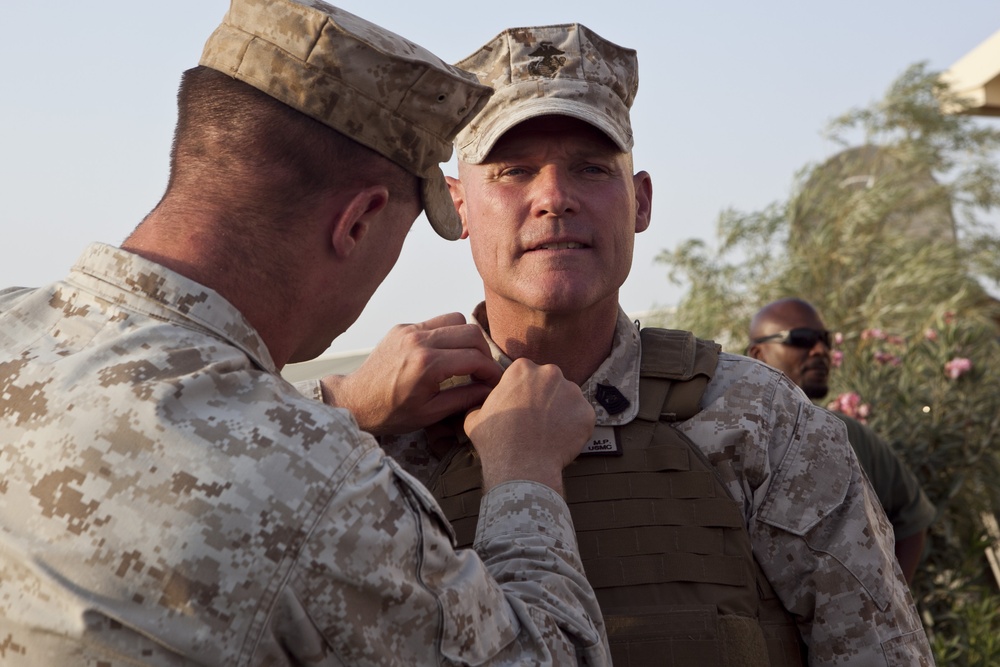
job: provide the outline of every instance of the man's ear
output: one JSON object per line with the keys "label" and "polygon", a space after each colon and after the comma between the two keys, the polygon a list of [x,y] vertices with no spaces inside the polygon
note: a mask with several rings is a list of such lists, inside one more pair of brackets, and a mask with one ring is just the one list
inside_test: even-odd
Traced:
{"label": "man's ear", "polygon": [[460,238],[464,239],[468,238],[468,234],[466,206],[464,187],[459,179],[446,175],[445,179],[456,210],[460,217],[462,225],[462,232]]}
{"label": "man's ear", "polygon": [[761,361],[765,361],[764,356],[762,352],[761,346],[756,344],[750,346],[747,351],[747,356],[754,359]]}
{"label": "man's ear", "polygon": [[640,171],[633,176],[633,180],[636,200],[636,219],[635,232],[639,233],[646,230],[650,226],[651,216],[652,187],[650,174],[644,171]]}
{"label": "man's ear", "polygon": [[389,195],[387,187],[383,185],[375,185],[358,190],[339,210],[331,220],[330,229],[331,245],[337,257],[342,258],[348,257],[367,234],[368,228],[374,218],[388,203]]}

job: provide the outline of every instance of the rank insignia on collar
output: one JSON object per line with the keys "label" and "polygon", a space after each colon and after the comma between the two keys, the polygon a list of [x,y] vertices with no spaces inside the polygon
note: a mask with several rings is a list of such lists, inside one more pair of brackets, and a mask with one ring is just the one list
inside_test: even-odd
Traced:
{"label": "rank insignia on collar", "polygon": [[595,394],[595,398],[600,405],[603,406],[609,415],[614,415],[624,411],[629,407],[630,402],[616,387],[602,384],[597,384],[597,388]]}

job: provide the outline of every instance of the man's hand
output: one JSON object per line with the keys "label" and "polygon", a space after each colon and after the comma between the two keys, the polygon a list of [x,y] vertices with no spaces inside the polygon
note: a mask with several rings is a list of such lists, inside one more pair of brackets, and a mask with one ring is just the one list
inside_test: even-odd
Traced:
{"label": "man's hand", "polygon": [[[321,379],[324,401],[332,405],[349,409],[362,429],[376,435],[404,433],[417,430],[451,415],[481,404],[500,379],[503,368],[492,358],[487,342],[478,326],[465,323],[465,316],[452,312],[417,324],[396,325],[385,337],[356,371],[346,376],[328,376]],[[470,376],[470,382],[442,390],[441,384],[455,376]]]}
{"label": "man's hand", "polygon": [[525,359],[518,359],[507,369],[499,383],[481,407],[469,411],[465,421],[465,429],[482,460],[484,491],[509,480],[529,480],[543,483],[563,494],[562,471],[578,454],[594,429],[595,413],[577,385],[565,379],[557,365],[539,366]]}

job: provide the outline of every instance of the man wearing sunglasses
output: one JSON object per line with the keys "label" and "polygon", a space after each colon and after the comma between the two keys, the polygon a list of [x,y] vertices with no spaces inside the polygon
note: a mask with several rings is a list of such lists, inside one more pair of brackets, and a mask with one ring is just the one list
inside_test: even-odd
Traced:
{"label": "man wearing sunglasses", "polygon": [[[747,354],[783,372],[813,400],[823,399],[828,394],[828,380],[831,364],[831,343],[830,334],[815,308],[806,301],[796,298],[787,298],[767,304],[752,319]],[[912,581],[923,550],[927,529],[935,515],[935,508],[920,488],[917,479],[886,442],[867,426],[843,414],[834,412],[846,425],[849,440],[893,527],[895,539],[895,553],[907,581]]]}

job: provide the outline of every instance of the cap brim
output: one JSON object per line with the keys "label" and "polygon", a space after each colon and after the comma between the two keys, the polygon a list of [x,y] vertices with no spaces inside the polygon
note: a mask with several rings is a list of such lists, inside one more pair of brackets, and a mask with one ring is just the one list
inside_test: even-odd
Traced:
{"label": "cap brim", "polygon": [[456,210],[445,180],[444,175],[440,167],[434,167],[427,176],[421,179],[421,192],[425,214],[436,233],[443,238],[450,241],[457,240],[461,237],[462,229],[461,219]]}
{"label": "cap brim", "polygon": [[456,151],[460,160],[470,164],[479,164],[485,159],[497,141],[509,130],[515,126],[532,118],[549,115],[559,115],[568,116],[586,122],[602,131],[624,152],[630,152],[633,145],[633,138],[630,130],[613,121],[590,104],[570,99],[543,98],[518,100],[516,107],[505,109],[503,113],[495,113],[491,119],[472,130],[471,126],[459,133],[459,141],[465,133],[471,133],[474,139],[463,145],[456,145]]}

